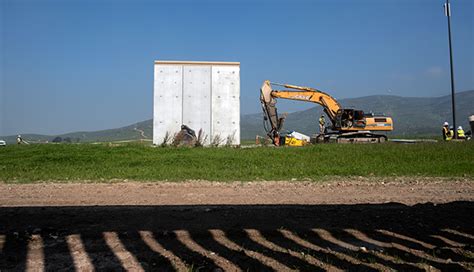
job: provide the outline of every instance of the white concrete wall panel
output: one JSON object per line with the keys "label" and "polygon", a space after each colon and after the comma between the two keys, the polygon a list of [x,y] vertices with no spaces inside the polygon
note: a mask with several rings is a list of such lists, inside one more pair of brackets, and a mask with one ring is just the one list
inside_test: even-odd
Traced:
{"label": "white concrete wall panel", "polygon": [[183,67],[184,73],[183,104],[183,124],[184,124],[195,130],[196,134],[202,129],[204,135],[208,135],[205,144],[210,144],[211,124],[211,66],[191,65]]}
{"label": "white concrete wall panel", "polygon": [[240,144],[240,66],[212,66],[212,136],[215,137],[219,135],[220,138],[225,139],[230,136],[233,140],[232,144]]}
{"label": "white concrete wall panel", "polygon": [[210,144],[214,137],[219,136],[222,140],[221,144],[225,144],[227,137],[232,136],[234,146],[240,143],[240,68],[239,63],[195,62],[165,61],[156,61],[155,65],[154,80],[154,130],[153,143],[158,145],[162,143],[167,131],[171,136],[178,132],[182,124],[187,125],[198,133],[201,128],[207,137],[205,144]]}
{"label": "white concrete wall panel", "polygon": [[182,123],[182,111],[183,69],[182,65],[155,65],[154,96],[154,117],[153,140],[154,144],[161,144],[167,131],[172,136],[179,131]]}

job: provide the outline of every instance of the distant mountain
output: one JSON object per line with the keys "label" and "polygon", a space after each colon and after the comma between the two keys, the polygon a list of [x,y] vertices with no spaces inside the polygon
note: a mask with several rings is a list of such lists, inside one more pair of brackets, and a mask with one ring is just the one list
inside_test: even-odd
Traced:
{"label": "distant mountain", "polygon": [[[60,137],[63,141],[68,138],[72,143],[81,142],[100,142],[123,141],[129,140],[152,139],[153,124],[152,119],[136,123],[125,127],[89,132],[75,132],[58,135],[49,135],[27,134],[21,135],[27,142],[52,142],[55,138]],[[13,136],[1,137],[0,138],[6,140],[8,144],[15,143],[16,139],[16,135],[11,135]]]}
{"label": "distant mountain", "polygon": [[[451,96],[433,97],[406,97],[379,95],[346,99],[339,100],[342,107],[360,109],[366,112],[382,113],[393,118],[394,122],[394,131],[390,133],[391,135],[402,136],[430,136],[439,134],[444,121],[451,123],[452,119],[451,110]],[[307,110],[289,113],[284,125],[284,130],[294,130],[309,135],[318,131],[318,118],[323,112],[322,107],[318,105]],[[460,92],[456,94],[456,99],[457,125],[462,125],[466,131],[469,130],[468,121],[468,117],[474,113],[474,90],[470,91]],[[241,139],[254,139],[256,134],[264,136],[262,113],[241,116]]]}
{"label": "distant mountain", "polygon": [[[394,130],[390,135],[403,136],[428,136],[439,135],[442,123],[446,121],[451,122],[451,96],[433,97],[406,97],[379,95],[356,98],[344,99],[339,100],[340,104],[346,108],[362,109],[366,112],[383,113],[394,118]],[[59,135],[44,135],[32,134],[22,135],[25,140],[32,142],[50,142],[57,137],[75,142],[101,142],[152,139],[153,123],[151,119],[120,128],[89,132],[76,132]],[[293,130],[310,135],[318,130],[318,118],[322,113],[322,107],[318,105],[307,110],[289,113],[283,130]],[[469,130],[468,117],[474,114],[474,90],[456,93],[456,100],[457,122],[464,127],[466,131]],[[241,115],[241,139],[255,139],[255,135],[265,136],[262,113]],[[16,136],[0,137],[10,143],[14,143]]]}

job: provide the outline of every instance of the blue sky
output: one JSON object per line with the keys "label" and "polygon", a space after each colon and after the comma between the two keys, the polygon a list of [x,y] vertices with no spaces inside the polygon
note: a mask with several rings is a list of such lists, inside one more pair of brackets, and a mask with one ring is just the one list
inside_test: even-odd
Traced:
{"label": "blue sky", "polygon": [[[153,72],[153,60],[190,60],[241,61],[241,113],[259,113],[258,91],[263,80],[312,86],[328,92],[337,98],[356,97],[377,94],[386,94],[404,96],[438,96],[450,94],[449,65],[446,18],[442,7],[444,0],[387,0],[267,1],[194,1],[30,0],[0,0],[0,135],[23,133],[57,134],[74,131],[113,128],[152,118]],[[452,0],[452,21],[456,90],[461,91],[474,89],[474,0]],[[313,106],[302,103],[281,103],[280,110],[293,111]]]}

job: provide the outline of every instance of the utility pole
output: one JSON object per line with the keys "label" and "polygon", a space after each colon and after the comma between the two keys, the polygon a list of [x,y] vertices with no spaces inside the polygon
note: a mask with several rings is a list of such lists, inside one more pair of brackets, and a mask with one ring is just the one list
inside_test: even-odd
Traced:
{"label": "utility pole", "polygon": [[448,26],[449,49],[450,59],[450,65],[451,83],[452,105],[453,125],[454,139],[458,138],[457,132],[456,121],[455,100],[455,90],[454,79],[453,60],[452,51],[451,30],[451,21],[450,23],[451,12],[449,0],[446,0],[446,2],[444,5],[445,15],[447,16]]}

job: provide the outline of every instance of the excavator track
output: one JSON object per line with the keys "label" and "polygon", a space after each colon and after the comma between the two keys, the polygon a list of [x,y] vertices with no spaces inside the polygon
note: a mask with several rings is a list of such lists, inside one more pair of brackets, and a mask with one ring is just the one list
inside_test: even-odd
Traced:
{"label": "excavator track", "polygon": [[363,143],[383,143],[388,141],[388,136],[380,134],[376,134],[369,132],[351,132],[347,133],[331,132],[333,133],[321,134],[314,134],[311,138],[311,143],[315,144],[322,143]]}
{"label": "excavator track", "polygon": [[324,142],[349,143],[382,143],[387,141],[387,135],[376,134],[369,132],[351,132],[343,133],[336,132],[334,133],[329,133],[324,136]]}

